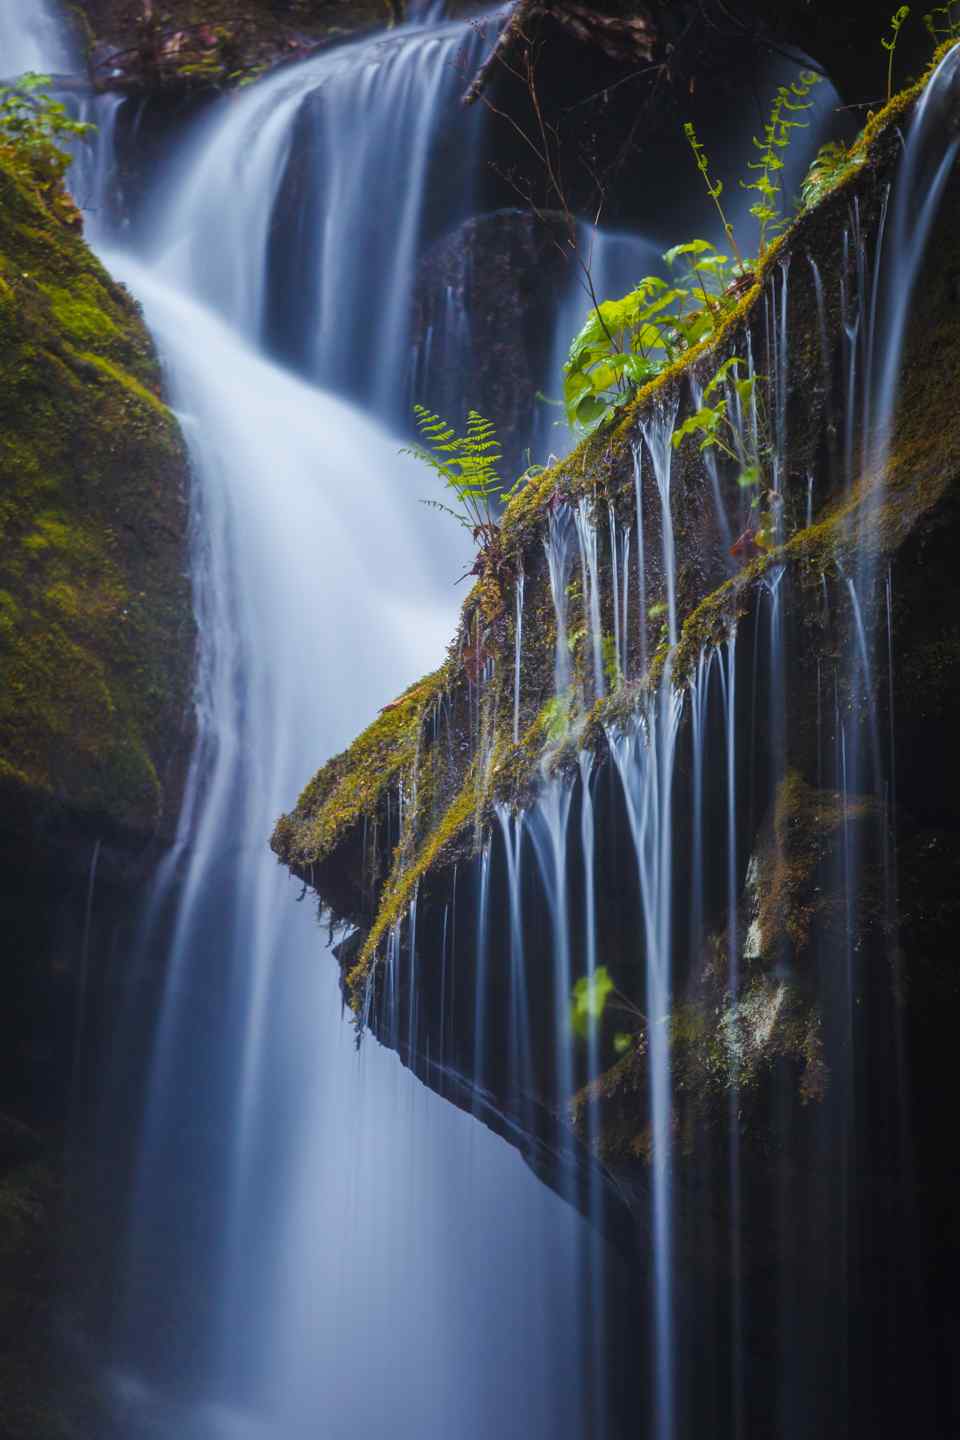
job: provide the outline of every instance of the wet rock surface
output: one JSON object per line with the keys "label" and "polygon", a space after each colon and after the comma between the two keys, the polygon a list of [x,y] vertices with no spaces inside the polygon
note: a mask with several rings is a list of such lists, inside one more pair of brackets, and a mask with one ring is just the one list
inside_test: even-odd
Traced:
{"label": "wet rock surface", "polygon": [[[375,721],[360,746],[321,771],[273,837],[278,855],[359,931],[340,959],[359,1023],[400,1053],[441,1094],[447,1068],[494,1097],[499,1111],[570,1122],[607,1190],[647,1225],[653,1172],[647,1051],[651,1023],[667,1028],[672,1090],[678,1309],[712,1307],[720,1335],[741,1323],[733,1309],[748,1293],[751,1420],[775,1425],[778,1295],[787,1284],[796,1324],[850,1355],[851,1393],[871,1395],[868,1411],[908,1419],[916,1366],[942,1372],[942,1354],[908,1342],[879,1381],[871,1357],[877,1353],[874,1318],[895,1292],[903,1313],[916,1313],[915,1254],[935,1334],[955,1318],[956,1249],[936,1196],[955,1186],[954,1159],[943,1150],[939,1098],[949,1089],[957,972],[942,944],[943,916],[952,915],[950,860],[960,803],[950,720],[959,674],[952,617],[959,611],[954,562],[960,439],[951,410],[960,328],[952,299],[959,191],[951,181],[913,304],[887,477],[882,491],[869,464],[848,478],[849,455],[860,455],[858,414],[844,434],[849,371],[840,293],[820,312],[810,257],[823,274],[852,280],[854,224],[873,234],[901,145],[881,134],[869,162],[846,188],[801,220],[745,305],[729,346],[775,372],[770,334],[789,334],[783,551],[744,562],[729,544],[749,517],[733,489],[725,493],[726,535],[710,488],[717,482],[691,446],[673,455],[671,518],[680,642],[670,660],[654,625],[641,655],[640,625],[623,635],[616,651],[627,676],[668,674],[686,689],[672,782],[671,1011],[644,1016],[643,912],[613,740],[647,704],[642,684],[596,701],[586,564],[574,557],[566,574],[574,718],[552,709],[557,614],[544,553],[558,512],[592,516],[600,562],[599,630],[612,649],[623,614],[615,535],[635,531],[642,497],[645,585],[639,605],[661,616],[667,599],[662,509],[649,438],[663,412],[692,406],[686,376],[670,379],[629,411],[610,435],[589,443],[514,503],[502,531],[511,568],[476,587],[446,668],[406,697],[402,754]],[[570,995],[557,981],[551,865],[559,864],[534,801],[557,786],[567,835],[564,925],[571,977],[585,973],[588,928],[580,841],[585,792],[576,772],[580,751],[593,751],[595,963],[602,963],[638,1014],[605,1012],[591,1054],[573,1049],[572,1075],[557,1060]],[[734,695],[736,921],[729,911],[730,874],[718,845],[704,871],[698,929],[684,881],[697,838],[689,828],[696,782],[710,842],[724,832],[728,765],[720,694]],[[555,859],[527,857],[520,887],[527,1057],[518,1068],[518,965],[511,947],[508,857],[499,839],[503,807],[532,807],[524,844]],[[700,782],[690,717],[704,654],[713,654],[713,699],[703,721]],[[890,776],[868,796],[836,779],[863,755],[882,754]],[[722,1390],[731,1358],[721,1352],[686,1358]],[[518,706],[514,709],[517,575],[524,575]],[[846,1399],[824,1402],[823,1433],[840,1433]],[[895,855],[903,857],[899,925],[889,907]],[[368,772],[365,757],[379,746],[398,761]],[[410,963],[408,905],[417,910],[416,967]],[[404,810],[392,789],[391,773],[416,797]],[[705,1423],[693,1386],[688,1424]],[[363,796],[357,816],[342,808],[342,796]],[[553,1167],[554,1184],[572,1200],[577,1193]],[[845,1296],[859,1297],[849,1334]],[[903,1135],[916,1138],[914,1158],[905,1159]],[[877,637],[864,661],[858,635]]]}
{"label": "wet rock surface", "polygon": [[571,266],[576,264],[566,246],[567,228],[561,216],[538,217],[529,211],[507,209],[470,219],[451,234],[439,239],[420,262],[413,301],[414,354],[411,387],[414,399],[443,415],[457,416],[463,394],[469,396],[471,405],[494,421],[503,449],[503,473],[510,478],[521,473],[527,463],[523,449],[534,429],[538,402],[535,377],[547,373],[558,296],[569,283]]}

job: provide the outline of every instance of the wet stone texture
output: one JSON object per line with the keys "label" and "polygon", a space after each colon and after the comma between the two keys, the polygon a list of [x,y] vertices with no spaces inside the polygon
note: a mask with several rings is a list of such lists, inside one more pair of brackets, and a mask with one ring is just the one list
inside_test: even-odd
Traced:
{"label": "wet stone texture", "polygon": [[[798,1334],[818,1325],[825,1353],[844,1353],[846,1386],[805,1411],[832,1436],[856,1394],[859,1425],[903,1414],[916,1366],[937,1368],[937,1348],[898,1322],[901,1350],[885,1376],[875,1375],[882,1314],[932,1315],[936,1334],[950,1328],[956,1256],[938,1196],[953,1189],[955,1164],[939,1116],[950,1087],[958,979],[946,933],[955,909],[957,636],[956,517],[960,440],[954,412],[960,333],[955,291],[960,181],[951,180],[913,302],[885,483],[863,450],[861,402],[848,403],[850,296],[857,283],[858,233],[873,245],[900,147],[901,114],[876,127],[864,166],[791,231],[716,349],[639,398],[615,426],[527,487],[504,518],[501,559],[473,589],[446,666],[407,696],[401,748],[389,739],[387,714],[314,780],[274,834],[274,850],[355,932],[339,949],[346,993],[364,1025],[439,1091],[496,1123],[548,1180],[587,1211],[604,1210],[622,1237],[625,1206],[644,1252],[654,1175],[648,1062],[651,1024],[668,1031],[677,1320],[709,1313],[678,1359],[691,1424],[705,1424],[735,1362],[721,1337],[738,1332],[751,1359],[750,1419],[777,1432],[776,1368]],[[702,387],[726,354],[747,355],[781,392],[782,547],[754,558],[730,555],[730,538],[750,523],[749,501],[726,468],[714,475],[690,442],[673,454],[668,513],[656,477],[657,430],[691,411],[691,372]],[[644,922],[627,809],[609,747],[642,716],[661,727],[648,698],[667,677],[683,694],[671,783],[670,1013],[646,1015]],[[572,698],[558,708],[553,690],[558,615],[544,551],[551,532],[578,515],[596,534],[600,594],[591,614],[589,573],[575,541],[564,587]],[[593,964],[605,966],[616,988],[586,1045],[569,1030],[570,984]],[[467,288],[461,252],[440,250],[431,295]],[[525,813],[519,887],[512,886],[501,816]],[[674,538],[678,646],[665,646],[668,526]],[[591,754],[592,893],[585,867],[583,753]],[[551,785],[567,812],[562,859],[546,839]],[[515,695],[516,581],[525,575],[519,692]],[[629,611],[623,622],[623,534],[631,528]],[[644,590],[637,593],[637,496],[643,516]],[[521,916],[519,968],[510,918],[518,897]],[[602,694],[597,692],[595,645],[603,652]],[[563,863],[559,922],[555,866]]]}

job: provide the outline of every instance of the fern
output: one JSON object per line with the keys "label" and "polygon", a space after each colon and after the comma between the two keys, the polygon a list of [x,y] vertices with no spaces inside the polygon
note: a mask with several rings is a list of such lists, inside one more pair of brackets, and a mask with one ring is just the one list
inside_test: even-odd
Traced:
{"label": "fern", "polygon": [[709,172],[709,162],[704,147],[698,139],[693,124],[687,121],[682,128],[692,150],[697,167],[702,176],[708,193],[719,215],[724,231],[737,258],[738,264],[743,270],[743,263],[735,240],[733,227],[727,218],[720,199],[724,184],[719,180],[711,180]]}
{"label": "fern", "polygon": [[452,515],[479,540],[489,540],[496,531],[498,523],[492,506],[503,489],[498,469],[502,453],[493,423],[474,410],[468,412],[465,433],[461,435],[442,417],[417,404],[414,411],[423,442],[406,448],[402,453],[412,454],[439,474],[456,501],[457,509],[433,501],[424,502]]}
{"label": "fern", "polygon": [[960,37],[960,0],[948,0],[947,4],[935,8],[923,16],[924,24],[932,39],[935,47],[940,45],[946,41]]}
{"label": "fern", "polygon": [[891,99],[893,91],[893,72],[894,56],[899,36],[899,31],[911,13],[909,6],[904,5],[899,8],[891,18],[891,34],[889,39],[881,38],[881,44],[888,53],[887,86],[887,102]]}
{"label": "fern", "polygon": [[760,159],[748,163],[748,170],[758,172],[754,180],[740,183],[744,189],[757,192],[759,197],[750,208],[750,213],[757,219],[759,227],[758,255],[762,257],[770,242],[770,236],[787,223],[781,207],[782,189],[779,176],[784,167],[782,152],[788,149],[795,129],[806,128],[806,122],[789,118],[793,114],[809,110],[812,104],[808,97],[811,90],[823,77],[811,71],[803,71],[795,84],[779,87],[762,138],[753,137],[753,146],[760,151]]}

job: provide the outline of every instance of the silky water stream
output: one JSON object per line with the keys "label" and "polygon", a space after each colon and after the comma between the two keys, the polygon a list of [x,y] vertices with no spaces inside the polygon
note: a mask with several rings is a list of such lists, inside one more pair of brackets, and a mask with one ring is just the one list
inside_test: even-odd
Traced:
{"label": "silky water stream", "polygon": [[[408,288],[424,227],[463,206],[459,184],[427,193],[434,147],[462,79],[454,57],[479,43],[472,29],[440,22],[338,50],[279,74],[196,121],[127,233],[112,226],[113,140],[121,101],[105,96],[88,109],[101,133],[73,175],[93,244],[145,307],[190,451],[194,479],[192,565],[200,637],[197,740],[179,838],[159,877],[130,966],[135,983],[108,1046],[89,1189],[121,1189],[126,1220],[110,1200],[101,1219],[105,1246],[121,1254],[92,1351],[123,1436],[456,1436],[582,1436],[590,1427],[583,1374],[583,1256],[599,1243],[586,1221],[534,1178],[514,1149],[431,1092],[372,1040],[356,1049],[316,916],[266,848],[273,821],[323,759],[339,750],[399,691],[442,659],[461,598],[453,584],[469,557],[453,535],[438,546],[417,500],[431,480],[362,412],[267,358],[280,326],[286,362],[389,419],[405,399]],[[462,123],[465,154],[478,121]]]}
{"label": "silky water stream", "polygon": [[[857,940],[852,901],[842,973],[827,976],[842,1072],[811,1146],[818,1163],[802,1183],[783,1166],[761,1225],[794,1260],[764,1279],[759,1305],[744,1267],[745,1208],[738,1099],[753,1035],[787,1003],[790,972],[778,970],[761,996],[742,992],[740,967],[753,943],[740,896],[751,880],[743,827],[770,803],[785,778],[787,642],[780,571],[768,574],[747,644],[736,629],[700,656],[686,690],[674,689],[670,657],[642,713],[607,728],[607,764],[584,753],[574,773],[548,778],[526,816],[502,810],[469,878],[477,927],[458,953],[472,957],[472,1078],[485,1080],[498,1019],[505,1027],[521,1132],[533,1130],[531,1033],[546,1026],[557,1093],[567,1099],[579,1064],[566,1009],[574,975],[596,976],[612,934],[643,956],[650,1183],[637,1197],[641,1321],[614,1346],[605,1281],[610,1255],[597,1225],[610,1200],[599,1170],[546,1187],[479,1121],[485,1099],[456,1110],[369,1039],[356,1051],[318,921],[265,849],[272,822],[323,759],[344,746],[393,695],[442,658],[459,600],[450,583],[468,556],[434,544],[415,501],[429,486],[376,421],[396,422],[406,401],[410,343],[405,299],[423,239],[469,209],[470,164],[438,187],[436,146],[473,40],[468,28],[435,21],[299,64],[196,120],[125,233],[110,224],[115,97],[94,101],[101,139],[75,175],[99,253],[144,305],[190,450],[194,477],[192,564],[199,629],[198,736],[179,836],[159,875],[129,967],[132,981],[106,1049],[87,1190],[108,1196],[93,1253],[112,1253],[110,1292],[97,1317],[74,1322],[125,1440],[232,1440],[521,1437],[692,1436],[709,1424],[732,1440],[767,1432],[787,1440],[840,1433],[852,1390],[847,1281],[857,1240]],[[555,676],[559,717],[572,718],[569,587],[578,578],[591,660],[589,701],[641,672],[660,643],[678,640],[671,461],[674,408],[651,413],[636,443],[634,522],[558,506],[545,543],[557,631]],[[842,298],[848,325],[846,416],[859,406],[879,436],[889,420],[906,304],[925,236],[903,219],[924,184],[931,216],[957,146],[930,155],[926,106],[911,129],[890,232],[865,238],[853,213],[847,243],[859,294]],[[688,1193],[676,1189],[670,1020],[679,962],[709,907],[722,916],[729,1082],[723,1130],[694,1162]],[[869,617],[889,578],[864,568],[844,579],[852,618],[848,648],[824,683],[820,780],[848,814],[863,791],[886,796],[892,770],[872,681],[877,647]],[[767,282],[764,369],[771,379],[774,491],[790,469],[787,418],[790,268],[785,260]],[[22,2],[6,44],[19,65],[59,68]],[[615,238],[598,249],[612,277],[645,261],[644,242]],[[417,897],[387,964],[417,966]],[[543,1019],[531,981],[531,924],[552,976]],[[498,946],[508,954],[505,1019],[485,989]],[[845,895],[854,897],[863,857],[846,841],[836,861]],[[599,596],[613,584],[615,665],[606,665]],[[840,710],[841,679],[852,674],[868,714],[858,726]],[[444,965],[457,933],[457,878],[442,920]],[[520,706],[524,589],[516,608],[515,714]],[[721,534],[741,528],[711,475]],[[403,1018],[409,1055],[418,1047],[414,985]],[[610,850],[608,814],[620,815],[620,851]],[[459,132],[464,155],[478,142],[474,119]],[[815,1259],[806,1276],[794,1264],[805,1243]],[[764,765],[753,767],[756,734],[765,735]]]}

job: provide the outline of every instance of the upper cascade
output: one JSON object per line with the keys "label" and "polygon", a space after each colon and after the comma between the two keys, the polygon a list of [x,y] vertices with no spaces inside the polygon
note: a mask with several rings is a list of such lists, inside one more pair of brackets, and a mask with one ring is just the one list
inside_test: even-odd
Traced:
{"label": "upper cascade", "polygon": [[[398,420],[407,400],[406,371],[410,349],[410,281],[426,238],[448,228],[468,211],[483,113],[456,105],[465,72],[473,65],[485,41],[474,27],[458,22],[397,29],[386,36],[355,42],[278,72],[200,119],[159,193],[163,198],[147,219],[150,252],[167,279],[213,306],[250,340],[266,343],[320,384],[356,397],[385,419]],[[450,166],[451,129],[456,131],[457,166]],[[241,243],[223,245],[224,233],[243,238]]]}
{"label": "upper cascade", "polygon": [[12,79],[26,72],[47,73],[68,73],[73,67],[73,56],[60,23],[49,0],[4,0],[0,12],[0,78]]}

